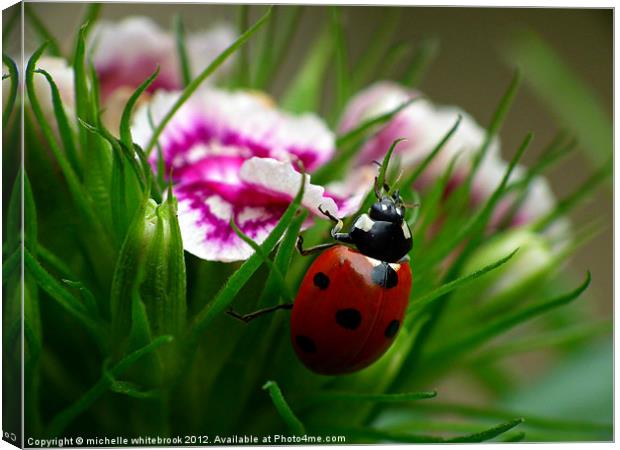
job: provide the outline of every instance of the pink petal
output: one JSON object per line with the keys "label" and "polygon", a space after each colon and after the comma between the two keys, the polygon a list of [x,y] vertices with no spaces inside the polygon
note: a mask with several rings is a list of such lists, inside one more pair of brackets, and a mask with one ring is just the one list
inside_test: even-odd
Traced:
{"label": "pink petal", "polygon": [[229,262],[247,259],[255,251],[239,238],[230,225],[230,221],[233,217],[235,222],[244,233],[258,243],[262,243],[278,222],[287,205],[279,204],[268,206],[251,206],[243,204],[234,204],[219,195],[205,183],[193,183],[176,185],[173,191],[178,200],[178,217],[185,250],[200,258],[215,261]]}
{"label": "pink petal", "polygon": [[[381,160],[395,139],[404,138],[408,140],[399,144],[395,152],[401,159],[401,164],[405,170],[411,170],[425,159],[453,126],[460,114],[462,119],[459,127],[437,156],[433,160],[419,179],[418,187],[423,187],[441,176],[457,153],[461,154],[455,169],[455,176],[462,176],[468,172],[472,158],[480,148],[485,138],[485,130],[476,123],[473,118],[458,108],[437,106],[422,97],[401,111],[387,124],[377,129],[375,134],[364,144],[357,160],[360,165],[367,164],[374,160]],[[392,82],[379,82],[360,92],[351,101],[345,111],[340,128],[343,132],[351,129],[369,119],[391,111],[411,99],[420,96],[420,92],[412,91]],[[493,142],[486,157],[495,157],[499,152],[499,142]]]}
{"label": "pink petal", "polygon": [[[309,172],[331,158],[335,147],[333,134],[319,118],[311,114],[293,116],[277,110],[265,100],[264,96],[241,91],[233,92],[211,89],[204,89],[194,94],[180,109],[167,126],[159,140],[167,168],[173,167],[177,169],[211,155],[226,155],[270,157],[285,161],[300,160]],[[133,130],[135,141],[144,146],[153,134],[148,119],[148,111],[150,107],[154,123],[159,123],[180,94],[158,92],[149,104],[142,107],[136,113]]]}
{"label": "pink petal", "polygon": [[[258,243],[262,243],[276,225],[298,191],[302,175],[294,170],[291,164],[271,159],[254,157],[248,160],[238,157],[219,156],[204,159],[190,167],[186,167],[180,180],[172,189],[179,203],[178,216],[185,249],[200,258],[227,262],[246,259],[253,253],[252,249],[239,238],[229,225],[232,217],[242,231]],[[324,217],[318,210],[319,206],[335,215],[341,215],[333,199],[324,196],[324,188],[311,184],[307,178],[302,204],[315,214]]]}
{"label": "pink petal", "polygon": [[[148,89],[151,93],[159,89],[170,90],[182,88],[180,69],[174,36],[171,32],[161,29],[158,24],[148,17],[129,17],[119,22],[102,21],[95,26],[89,44],[93,50],[93,61],[100,78],[101,92],[104,100],[117,89],[124,86],[136,87],[146,79],[159,65],[160,73]],[[187,38],[187,47],[194,75],[204,68],[235,39],[236,34],[230,26],[220,24],[209,30],[194,34],[189,34]],[[220,67],[215,75],[221,74],[230,68],[230,60]]]}

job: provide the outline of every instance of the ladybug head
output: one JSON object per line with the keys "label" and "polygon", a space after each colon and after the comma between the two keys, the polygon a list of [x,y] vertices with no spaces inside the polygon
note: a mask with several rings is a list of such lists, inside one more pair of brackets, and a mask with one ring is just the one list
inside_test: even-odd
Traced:
{"label": "ladybug head", "polygon": [[405,215],[405,208],[404,203],[399,193],[398,189],[391,195],[384,195],[376,202],[371,207],[369,213],[370,218],[376,221],[385,221],[395,223],[402,223]]}

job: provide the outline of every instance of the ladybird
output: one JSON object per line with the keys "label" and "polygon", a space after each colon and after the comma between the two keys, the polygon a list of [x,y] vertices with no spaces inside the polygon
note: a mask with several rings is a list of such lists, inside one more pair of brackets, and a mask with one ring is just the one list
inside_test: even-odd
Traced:
{"label": "ladybird", "polygon": [[290,330],[292,343],[299,358],[310,370],[322,374],[339,374],[357,371],[369,365],[376,360],[389,348],[400,328],[408,302],[412,277],[409,262],[390,263],[369,257],[358,251],[342,245],[337,245],[321,253],[310,267],[303,280],[292,309]]}
{"label": "ladybird", "polygon": [[[408,304],[412,280],[408,254],[412,246],[412,235],[405,218],[406,206],[397,190],[392,194],[382,194],[375,179],[375,193],[377,200],[366,213],[357,217],[348,233],[342,233],[343,222],[326,211],[320,211],[336,224],[330,232],[334,242],[319,245],[309,249],[304,249],[302,236],[298,237],[297,248],[302,255],[321,252],[306,272],[293,304],[279,305],[242,316],[230,310],[232,316],[247,322],[265,313],[280,309],[292,309],[290,327],[291,341],[297,356],[307,368],[319,374],[332,375],[355,372],[370,365],[386,352],[394,340],[401,326]],[[389,193],[389,187],[384,185],[385,191]]]}
{"label": "ladybird", "polygon": [[[395,192],[392,196],[385,195],[372,205],[368,213],[360,215],[354,222],[349,233],[341,233],[342,222],[326,212],[322,212],[337,224],[330,233],[335,240],[352,246],[325,244],[316,248],[322,251],[306,273],[292,307],[290,331],[292,343],[297,355],[307,368],[321,374],[332,375],[354,372],[370,365],[386,352],[398,333],[408,304],[411,287],[412,275],[407,255],[412,246],[412,235],[405,218],[405,207],[399,193]],[[307,254],[315,249],[303,250],[303,239],[298,239],[298,248],[302,254]]]}

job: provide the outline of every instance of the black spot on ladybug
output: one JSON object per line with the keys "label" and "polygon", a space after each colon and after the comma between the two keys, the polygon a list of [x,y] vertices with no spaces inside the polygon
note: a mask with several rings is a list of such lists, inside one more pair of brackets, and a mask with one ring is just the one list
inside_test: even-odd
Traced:
{"label": "black spot on ladybug", "polygon": [[306,353],[315,353],[316,351],[316,345],[314,341],[310,338],[306,336],[302,335],[297,335],[296,338],[296,342],[300,349]]}
{"label": "black spot on ladybug", "polygon": [[395,336],[399,328],[400,324],[401,323],[397,320],[392,320],[388,325],[385,330],[384,334],[386,338],[391,338]]}
{"label": "black spot on ladybug", "polygon": [[356,309],[349,308],[349,309],[338,310],[336,313],[336,320],[338,324],[344,328],[351,330],[357,329],[361,323],[362,319],[361,313]]}
{"label": "black spot on ladybug", "polygon": [[387,289],[397,286],[398,282],[398,275],[396,271],[386,262],[382,262],[373,268],[371,273],[372,281],[376,284]]}
{"label": "black spot on ladybug", "polygon": [[314,277],[313,280],[315,286],[322,290],[326,290],[329,286],[330,280],[328,276],[322,272],[317,272]]}

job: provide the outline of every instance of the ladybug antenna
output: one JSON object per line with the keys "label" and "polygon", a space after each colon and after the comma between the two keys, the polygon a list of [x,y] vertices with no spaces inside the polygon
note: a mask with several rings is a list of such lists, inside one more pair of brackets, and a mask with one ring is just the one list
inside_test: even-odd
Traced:
{"label": "ladybug antenna", "polygon": [[384,181],[382,188],[379,184],[379,177],[375,175],[374,182],[374,191],[376,198],[380,200],[383,196],[381,192],[381,187],[389,196],[390,188],[386,181],[385,183]]}

